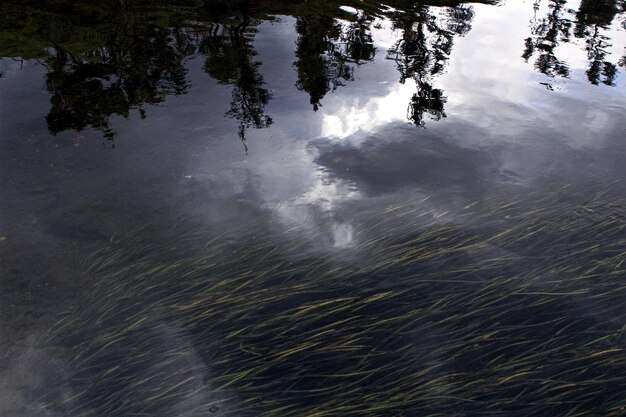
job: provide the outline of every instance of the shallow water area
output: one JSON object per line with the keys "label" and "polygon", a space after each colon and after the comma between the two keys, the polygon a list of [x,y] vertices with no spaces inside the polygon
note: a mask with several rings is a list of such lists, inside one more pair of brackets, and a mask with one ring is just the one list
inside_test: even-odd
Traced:
{"label": "shallow water area", "polygon": [[626,406],[626,215],[626,4],[617,0],[588,1],[378,2],[282,2],[179,1],[167,6],[147,0],[55,2],[3,2],[0,13],[0,415],[43,416],[347,416],[445,415],[450,416],[622,416]]}

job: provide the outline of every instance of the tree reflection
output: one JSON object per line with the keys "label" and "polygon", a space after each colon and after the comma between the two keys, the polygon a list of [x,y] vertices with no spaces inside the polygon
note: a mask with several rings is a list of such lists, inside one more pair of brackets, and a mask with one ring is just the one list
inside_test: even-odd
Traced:
{"label": "tree reflection", "polygon": [[243,17],[240,23],[233,25],[226,25],[217,23],[209,25],[209,31],[200,44],[200,52],[206,56],[204,68],[208,74],[222,84],[233,85],[230,107],[225,116],[239,120],[238,135],[247,151],[245,133],[248,128],[264,128],[272,125],[272,118],[264,112],[271,96],[270,91],[263,87],[265,81],[259,71],[262,62],[252,60],[256,54],[252,46],[254,36],[256,32],[255,25],[248,17]]}
{"label": "tree reflection", "polygon": [[526,39],[524,52],[522,56],[527,63],[533,55],[538,54],[534,65],[537,70],[550,77],[560,76],[565,77],[569,76],[569,67],[564,61],[557,58],[555,51],[561,42],[569,42],[570,34],[571,22],[563,18],[564,10],[567,0],[550,0],[549,9],[550,11],[545,18],[537,20],[536,15],[539,8],[540,0],[537,0],[534,5],[535,11],[535,16],[531,30],[532,36]]}
{"label": "tree reflection", "polygon": [[[357,67],[374,60],[376,51],[372,37],[373,26],[387,20],[397,33],[397,41],[386,52],[386,58],[394,62],[400,75],[399,82],[414,81],[417,88],[407,107],[407,117],[418,126],[425,126],[426,119],[439,120],[445,117],[446,94],[437,84],[437,78],[444,72],[451,54],[455,37],[468,34],[475,10],[464,2],[441,0],[418,2],[407,0],[384,3],[374,0],[309,2],[302,0],[264,0],[260,2],[220,0],[177,0],[176,6],[163,6],[152,0],[114,2],[104,5],[88,0],[52,0],[45,4],[25,3],[17,13],[0,15],[0,35],[0,51],[3,55],[37,60],[47,68],[46,85],[52,95],[50,110],[46,118],[50,132],[54,134],[67,130],[98,129],[110,140],[116,135],[110,120],[115,115],[127,117],[136,109],[141,117],[147,117],[146,104],[160,104],[167,96],[185,94],[189,89],[186,66],[187,57],[202,54],[205,60],[204,69],[209,76],[232,89],[230,105],[225,115],[237,121],[239,137],[245,145],[246,131],[269,127],[273,121],[266,111],[272,94],[265,84],[260,60],[255,57],[254,40],[259,24],[271,15],[294,15],[296,36],[294,67],[297,77],[296,88],[308,94],[313,110],[318,110],[326,94],[354,80]],[[522,56],[540,72],[550,77],[569,77],[570,69],[558,50],[563,44],[580,40],[589,62],[585,75],[592,84],[614,85],[619,66],[626,66],[626,56],[612,62],[610,55],[611,39],[606,35],[617,14],[624,12],[624,0],[582,0],[577,10],[568,9],[566,0],[546,0],[547,13],[540,18],[541,0],[535,0],[535,14]],[[482,0],[486,4],[496,4],[499,0]],[[349,11],[343,5],[354,6]]]}
{"label": "tree reflection", "polygon": [[[141,109],[144,103],[161,103],[169,95],[184,94],[188,88],[184,61],[193,51],[182,31],[153,27],[141,27],[126,20],[125,25],[117,27],[123,34],[115,31],[106,35],[102,46],[80,55],[75,54],[58,44],[45,62],[49,71],[46,77],[46,86],[52,94],[50,110],[46,118],[50,132],[55,134],[65,130],[82,130],[89,127],[101,130],[106,138],[112,139],[116,132],[110,127],[109,117],[115,114],[128,117],[131,109]],[[143,110],[140,116],[145,117]]]}
{"label": "tree reflection", "polygon": [[443,72],[452,50],[454,36],[461,36],[469,32],[474,14],[470,6],[460,5],[441,8],[436,8],[417,3],[411,3],[390,14],[394,29],[402,31],[402,36],[387,52],[387,58],[395,61],[397,69],[400,73],[400,83],[404,83],[408,79],[414,79],[418,90],[412,97],[408,107],[407,116],[417,126],[425,126],[424,116],[428,115],[432,119],[437,121],[446,117],[444,107],[447,99],[442,90],[434,87],[434,78]]}
{"label": "tree reflection", "polygon": [[[23,48],[26,54],[38,58],[47,69],[46,86],[52,94],[50,111],[46,117],[50,132],[54,134],[68,130],[80,131],[89,127],[101,131],[105,138],[112,140],[116,134],[109,121],[113,115],[128,117],[133,109],[137,109],[141,118],[146,118],[145,104],[157,104],[163,102],[167,96],[185,94],[189,88],[185,59],[198,53],[206,55],[205,71],[221,83],[233,86],[231,105],[225,116],[239,120],[238,136],[244,141],[246,129],[268,127],[273,120],[263,112],[271,93],[263,87],[263,78],[259,72],[260,62],[253,60],[254,52],[252,44],[258,22],[247,17],[247,5],[245,1],[236,6],[227,2],[209,1],[199,9],[182,9],[187,13],[179,17],[177,8],[166,8],[164,12],[128,3],[123,10],[111,11],[108,7],[104,11],[96,6],[85,16],[81,14],[64,16],[52,12],[41,16],[36,12],[24,18],[14,18],[9,22],[21,31],[45,33],[45,42],[37,40]],[[237,12],[243,16],[235,23],[228,17]],[[96,19],[86,26],[78,26],[76,22]],[[49,49],[37,49],[48,44]],[[218,22],[229,19],[228,24]]]}
{"label": "tree reflection", "polygon": [[299,35],[296,45],[296,55],[297,59],[294,64],[298,75],[297,88],[308,93],[314,110],[317,111],[321,105],[321,101],[326,94],[354,79],[354,66],[374,59],[375,51],[370,31],[371,17],[361,13],[355,21],[347,23],[342,23],[332,16],[313,14],[297,18],[296,25],[296,31]]}
{"label": "tree reflection", "polygon": [[531,36],[525,40],[525,49],[522,57],[528,62],[530,58],[536,55],[534,67],[540,72],[550,77],[568,77],[570,73],[569,65],[563,60],[558,58],[556,54],[560,44],[572,42],[572,35],[576,38],[585,40],[585,49],[590,66],[586,72],[589,82],[596,85],[601,83],[612,86],[617,75],[617,65],[607,60],[609,54],[610,40],[606,33],[617,13],[624,11],[624,2],[620,0],[582,0],[577,12],[567,8],[567,0],[550,0],[548,6],[549,13],[543,18],[537,19],[536,15],[542,0],[536,0],[534,5],[535,9],[535,17],[532,22],[531,29]]}
{"label": "tree reflection", "polygon": [[607,60],[608,53],[607,48],[611,46],[610,42],[610,38],[603,33],[611,24],[619,10],[624,7],[624,2],[617,2],[614,0],[582,0],[580,7],[576,15],[576,24],[574,30],[574,34],[577,38],[581,38],[585,39],[585,48],[590,65],[586,72],[589,82],[595,85],[602,83],[611,86],[615,85],[614,81],[617,75],[617,65]]}

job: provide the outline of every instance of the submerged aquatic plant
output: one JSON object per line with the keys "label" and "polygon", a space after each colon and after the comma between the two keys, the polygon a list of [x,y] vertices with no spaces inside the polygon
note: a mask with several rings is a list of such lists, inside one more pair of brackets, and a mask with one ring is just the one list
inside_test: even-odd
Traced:
{"label": "submerged aquatic plant", "polygon": [[311,239],[240,229],[216,237],[201,228],[189,233],[181,224],[165,228],[145,228],[113,240],[88,260],[84,296],[52,330],[49,341],[68,351],[69,395],[47,398],[45,409],[71,416],[401,416],[623,416],[626,412],[626,237],[623,198],[599,192],[583,203],[562,190],[551,193],[534,193],[515,201],[484,201],[468,206],[450,221],[429,218],[428,207],[412,202],[354,216],[355,245],[349,257],[310,250]]}

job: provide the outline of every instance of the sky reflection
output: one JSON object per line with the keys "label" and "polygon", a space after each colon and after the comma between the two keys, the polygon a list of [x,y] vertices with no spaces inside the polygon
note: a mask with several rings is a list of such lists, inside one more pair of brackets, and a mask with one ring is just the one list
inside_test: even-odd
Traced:
{"label": "sky reflection", "polygon": [[[619,215],[586,209],[589,197],[608,189],[623,201],[626,178],[626,50],[626,15],[623,1],[556,0],[461,3],[447,7],[402,1],[390,6],[369,0],[341,3],[295,2],[248,3],[248,7],[189,7],[132,9],[69,9],[61,13],[54,5],[8,2],[0,17],[0,147],[0,262],[1,354],[8,358],[0,373],[0,415],[46,415],[34,393],[55,384],[59,397],[70,396],[71,389],[53,379],[70,365],[59,360],[41,340],[61,310],[83,301],[78,295],[87,289],[82,262],[86,255],[143,226],[163,234],[145,244],[154,250],[202,253],[210,236],[228,236],[212,256],[245,273],[258,265],[232,265],[241,257],[252,262],[251,254],[236,252],[265,239],[299,249],[279,252],[276,262],[304,262],[309,254],[332,265],[350,259],[343,282],[325,282],[336,291],[354,291],[349,276],[369,256],[385,257],[390,247],[364,246],[373,239],[411,232],[422,237],[440,225],[462,231],[450,243],[450,252],[464,236],[496,229],[488,220],[495,201],[513,201],[524,219],[523,199],[538,195],[560,195],[542,220],[577,238],[569,222],[592,229],[580,212],[557,213],[572,198],[586,215],[601,219],[607,236]],[[192,388],[201,391],[195,402],[212,400],[211,369],[177,319],[160,329],[157,324],[147,332],[169,351],[185,350],[181,367],[194,368]],[[486,257],[511,259],[523,252],[535,257],[540,249],[492,242],[466,255],[473,265]],[[619,323],[583,304],[572,310],[619,328]],[[180,231],[202,234],[191,249],[177,244]],[[440,346],[450,330],[443,325],[423,347]],[[30,358],[53,368],[41,371],[21,365]],[[556,236],[548,249],[567,260]],[[531,265],[513,265],[514,269],[534,273]],[[533,288],[553,290],[543,282],[532,282]],[[189,269],[202,272],[204,259]],[[438,272],[438,259],[425,266]],[[160,325],[160,312],[150,319]],[[181,402],[181,410],[197,405]]]}

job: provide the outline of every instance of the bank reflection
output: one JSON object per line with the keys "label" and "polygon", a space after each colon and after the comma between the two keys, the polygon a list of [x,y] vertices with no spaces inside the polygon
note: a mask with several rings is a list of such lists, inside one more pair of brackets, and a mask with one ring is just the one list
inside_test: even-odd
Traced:
{"label": "bank reflection", "polygon": [[54,134],[67,130],[80,131],[89,127],[103,132],[105,138],[112,139],[116,133],[109,120],[112,115],[128,117],[132,109],[138,109],[142,118],[146,117],[144,104],[157,104],[163,102],[167,96],[184,94],[189,90],[184,62],[194,51],[183,31],[164,28],[146,27],[125,21],[126,26],[117,26],[113,32],[107,34],[105,44],[79,55],[59,44],[43,62],[49,70],[46,77],[46,86],[52,95],[50,110],[46,118],[50,132]]}
{"label": "bank reflection", "polygon": [[[13,39],[23,40],[3,42],[0,52],[3,56],[36,59],[47,68],[46,87],[52,96],[50,110],[46,118],[50,133],[91,129],[101,131],[104,138],[111,140],[117,135],[110,118],[116,115],[128,118],[135,110],[142,119],[149,115],[149,106],[163,103],[168,96],[187,94],[190,90],[187,59],[198,56],[205,60],[204,71],[221,85],[231,88],[231,100],[223,114],[237,122],[237,135],[247,149],[246,134],[249,129],[265,129],[277,119],[266,111],[273,96],[254,42],[260,26],[277,19],[277,15],[294,16],[296,37],[293,64],[280,70],[297,72],[294,88],[307,94],[312,110],[318,111],[329,94],[358,79],[359,68],[380,59],[392,60],[399,74],[398,82],[403,85],[410,79],[416,89],[405,106],[407,120],[420,127],[447,117],[446,106],[448,95],[437,81],[447,70],[455,40],[471,33],[476,6],[460,2],[436,1],[422,2],[402,1],[391,4],[374,1],[359,2],[346,7],[334,1],[318,5],[301,2],[278,1],[265,4],[245,1],[235,4],[206,1],[189,3],[179,8],[156,8],[149,2],[142,6],[126,1],[121,9],[93,7],[87,16],[76,7],[67,15],[53,5],[23,5],[0,18]],[[530,23],[530,35],[524,41],[523,59],[550,78],[567,78],[572,76],[567,54],[562,53],[565,45],[577,42],[588,63],[586,77],[591,84],[613,86],[626,59],[611,55],[613,24],[624,12],[624,3],[616,0],[582,1],[575,10],[567,0],[538,1],[534,2],[535,16]],[[383,26],[397,38],[391,47],[378,47],[371,34]],[[500,4],[495,0],[479,2],[485,6]]]}

